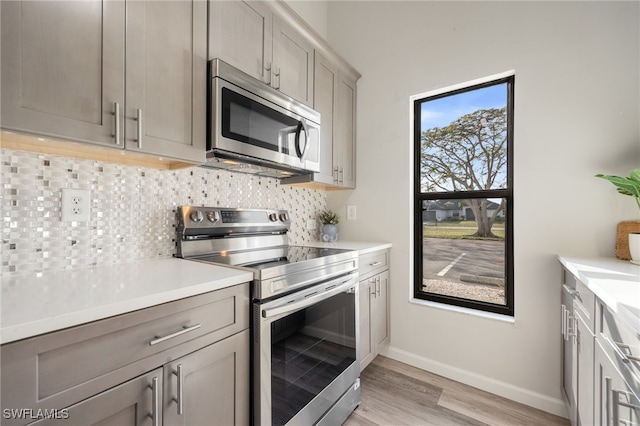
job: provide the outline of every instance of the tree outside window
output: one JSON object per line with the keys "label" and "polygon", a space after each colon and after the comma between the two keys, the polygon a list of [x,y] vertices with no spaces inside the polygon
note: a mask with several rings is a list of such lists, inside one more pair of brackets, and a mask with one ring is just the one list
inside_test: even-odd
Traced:
{"label": "tree outside window", "polygon": [[415,170],[414,217],[415,233],[414,252],[416,256],[414,297],[509,315],[513,315],[512,198],[513,98],[514,76],[509,76],[436,95],[414,98],[414,128]]}

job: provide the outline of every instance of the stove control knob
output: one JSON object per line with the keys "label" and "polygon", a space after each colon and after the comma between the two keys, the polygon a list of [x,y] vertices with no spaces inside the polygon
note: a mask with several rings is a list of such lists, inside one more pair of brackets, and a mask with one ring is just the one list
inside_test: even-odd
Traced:
{"label": "stove control knob", "polygon": [[219,213],[218,211],[208,211],[206,215],[209,221],[213,223],[217,222],[220,218]]}
{"label": "stove control knob", "polygon": [[204,217],[202,211],[196,210],[190,214],[190,219],[194,222],[198,223],[203,221]]}
{"label": "stove control knob", "polygon": [[288,219],[288,214],[286,213],[281,213],[279,217],[280,219],[280,221],[284,222],[288,220],[289,218]]}
{"label": "stove control knob", "polygon": [[269,219],[271,222],[275,222],[279,219],[278,218],[276,213],[273,213],[269,214]]}

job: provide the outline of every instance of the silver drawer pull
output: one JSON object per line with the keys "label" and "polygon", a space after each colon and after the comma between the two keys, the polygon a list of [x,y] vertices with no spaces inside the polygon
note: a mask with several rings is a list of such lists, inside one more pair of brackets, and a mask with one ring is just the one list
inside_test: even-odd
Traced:
{"label": "silver drawer pull", "polygon": [[620,350],[620,354],[623,361],[624,362],[635,361],[640,362],[640,357],[633,356],[626,353],[625,352],[625,348],[629,353],[633,353],[631,351],[631,347],[630,345],[612,341]]}
{"label": "silver drawer pull", "polygon": [[378,261],[368,264],[372,267],[375,267],[380,265],[384,262]]}
{"label": "silver drawer pull", "polygon": [[[612,415],[613,425],[616,426],[622,423],[628,426],[640,426],[639,424],[620,418],[620,407],[628,408],[632,410],[640,410],[640,405],[634,404],[628,401],[633,394],[622,390],[611,388],[612,410]],[[624,399],[627,401],[621,400],[620,396],[624,396]]]}
{"label": "silver drawer pull", "polygon": [[196,324],[192,326],[184,326],[183,329],[165,336],[161,337],[156,336],[156,338],[148,343],[152,346],[163,342],[198,329],[201,327],[201,324]]}

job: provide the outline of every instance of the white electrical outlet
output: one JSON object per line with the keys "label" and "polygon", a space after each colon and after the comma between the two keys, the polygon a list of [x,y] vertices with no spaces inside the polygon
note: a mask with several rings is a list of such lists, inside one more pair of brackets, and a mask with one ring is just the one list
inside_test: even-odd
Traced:
{"label": "white electrical outlet", "polygon": [[61,201],[62,207],[62,213],[61,217],[62,221],[71,222],[88,222],[90,217],[91,191],[89,190],[84,190],[63,188]]}
{"label": "white electrical outlet", "polygon": [[347,220],[350,220],[355,221],[356,219],[356,206],[354,205],[347,205]]}
{"label": "white electrical outlet", "polygon": [[307,230],[315,230],[317,226],[316,221],[315,219],[308,219],[307,222]]}

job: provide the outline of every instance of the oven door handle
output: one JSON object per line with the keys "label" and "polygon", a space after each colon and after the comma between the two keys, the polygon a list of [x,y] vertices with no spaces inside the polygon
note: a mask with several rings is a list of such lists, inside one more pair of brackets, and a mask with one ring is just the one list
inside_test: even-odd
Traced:
{"label": "oven door handle", "polygon": [[[331,281],[321,285],[327,290],[320,293],[312,293],[306,296],[304,299],[271,308],[262,309],[262,318],[268,318],[296,311],[327,299],[335,295],[346,291],[357,284],[357,274],[355,277],[351,276],[345,281],[336,285]],[[336,287],[330,288],[333,284]]]}

